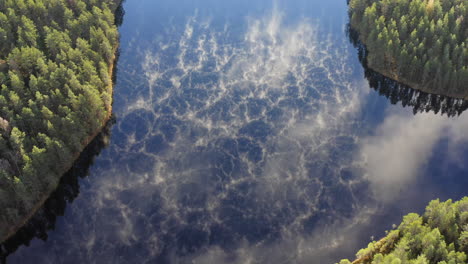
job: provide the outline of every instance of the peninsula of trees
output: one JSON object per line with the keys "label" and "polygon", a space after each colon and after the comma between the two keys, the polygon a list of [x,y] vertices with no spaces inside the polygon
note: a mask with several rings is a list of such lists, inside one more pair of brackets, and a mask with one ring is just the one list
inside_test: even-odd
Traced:
{"label": "peninsula of trees", "polygon": [[406,215],[398,228],[389,232],[386,237],[377,242],[375,241],[370,243],[367,248],[360,250],[357,254],[357,260],[351,262],[348,260],[342,260],[339,264],[392,264],[396,263],[423,264],[437,263],[442,264],[463,264],[468,263],[468,197],[466,197],[457,202],[448,201],[444,202],[437,200],[432,201],[427,207],[423,216],[413,213]]}
{"label": "peninsula of trees", "polygon": [[81,151],[101,129],[111,115],[112,89],[112,70],[118,43],[118,35],[114,13],[121,0],[1,0],[0,5],[0,211],[0,243],[14,233],[34,212],[57,186],[60,178],[71,166]]}
{"label": "peninsula of trees", "polygon": [[350,0],[349,4],[351,17],[350,22],[352,29],[356,30],[362,43],[366,45],[368,51],[367,60],[368,66],[374,70],[411,87],[425,92],[459,98],[468,99],[468,0]]}

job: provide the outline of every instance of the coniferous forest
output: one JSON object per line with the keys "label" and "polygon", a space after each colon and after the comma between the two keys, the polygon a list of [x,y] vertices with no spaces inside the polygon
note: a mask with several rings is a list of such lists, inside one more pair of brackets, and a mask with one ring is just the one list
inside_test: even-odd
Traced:
{"label": "coniferous forest", "polygon": [[114,0],[77,0],[73,1],[59,0],[6,0],[0,2],[0,185],[0,241],[11,234],[34,210],[57,185],[61,175],[69,169],[76,157],[98,132],[110,117],[112,98],[112,67],[118,43],[118,33],[115,23],[114,12],[119,4]]}
{"label": "coniferous forest", "polygon": [[409,86],[426,92],[445,95],[460,98],[468,98],[468,18],[468,2],[464,0],[416,0],[412,1],[402,0],[350,0],[351,27],[359,33],[360,39],[366,46],[368,51],[367,62],[369,67]]}
{"label": "coniferous forest", "polygon": [[[273,0],[225,1],[131,0],[122,5],[123,0],[0,0],[0,263],[232,263],[468,264],[468,196],[468,165],[468,117],[465,112],[468,106],[468,0],[339,0],[335,1]],[[386,236],[373,242],[375,234]],[[357,253],[354,261],[344,259]],[[114,68],[119,57],[119,72]]]}
{"label": "coniferous forest", "polygon": [[[357,260],[352,263],[369,263],[375,264],[386,263],[392,264],[397,263],[426,264],[430,263],[451,264],[460,264],[467,263],[468,247],[468,196],[459,201],[455,202],[450,200],[443,202],[436,200],[430,202],[423,216],[413,213],[406,215],[399,227],[392,231],[388,232],[387,236],[379,241],[374,241],[369,244],[367,248],[360,250],[357,254]],[[342,260],[339,264],[344,264],[351,263],[349,260]]]}

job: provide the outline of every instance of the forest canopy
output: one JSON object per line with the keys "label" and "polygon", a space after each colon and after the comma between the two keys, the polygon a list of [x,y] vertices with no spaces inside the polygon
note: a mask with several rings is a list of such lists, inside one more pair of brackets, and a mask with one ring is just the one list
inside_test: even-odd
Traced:
{"label": "forest canopy", "polygon": [[359,33],[360,39],[366,46],[368,51],[367,62],[369,67],[389,77],[415,88],[427,92],[461,98],[468,98],[468,0],[350,0],[350,26]]}
{"label": "forest canopy", "polygon": [[[360,250],[357,254],[357,260],[351,263],[373,264],[396,263],[423,264],[435,263],[446,264],[463,264],[468,263],[468,197],[456,202],[450,200],[443,202],[437,200],[431,201],[427,207],[423,216],[413,213],[406,215],[398,228],[387,233],[387,236],[378,242],[374,241],[369,244],[367,248]],[[350,260],[342,260],[339,264],[351,264]]]}
{"label": "forest canopy", "polygon": [[110,115],[112,95],[111,70],[118,42],[118,33],[115,23],[114,13],[120,1],[116,0],[1,0],[0,5],[0,208],[0,241],[10,232],[9,227],[18,225],[18,221],[28,215],[32,209],[45,193],[49,193],[57,184],[61,176],[70,166],[77,155],[102,127]]}

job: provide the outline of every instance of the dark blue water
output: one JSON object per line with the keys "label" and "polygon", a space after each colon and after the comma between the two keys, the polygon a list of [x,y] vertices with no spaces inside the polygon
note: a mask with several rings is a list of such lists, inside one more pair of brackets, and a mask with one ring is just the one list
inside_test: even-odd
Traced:
{"label": "dark blue water", "polygon": [[57,217],[52,229],[29,243],[20,247],[7,258],[9,263],[334,263],[342,258],[351,258],[358,249],[367,245],[371,236],[380,237],[407,212],[420,212],[432,198],[457,199],[467,194],[468,116],[451,117],[430,111],[413,115],[414,106],[422,104],[418,93],[398,97],[380,86],[371,88],[357,50],[348,39],[346,1],[294,0],[242,0],[234,1],[204,0],[179,1],[128,0],[124,3],[125,15],[121,29],[121,46],[114,97],[115,124],[111,127],[109,144],[93,162],[86,177],[78,180],[79,195],[67,205],[63,216]]}

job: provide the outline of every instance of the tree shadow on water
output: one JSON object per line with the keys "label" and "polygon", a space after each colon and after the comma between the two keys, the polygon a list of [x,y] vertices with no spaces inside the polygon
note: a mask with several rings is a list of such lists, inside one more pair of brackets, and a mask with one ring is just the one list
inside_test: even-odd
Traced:
{"label": "tree shadow on water", "polygon": [[67,205],[75,200],[78,196],[80,192],[80,179],[86,178],[89,174],[89,169],[93,164],[95,158],[99,155],[102,150],[108,146],[111,133],[111,128],[115,121],[113,116],[103,129],[82,152],[70,170],[63,175],[56,190],[52,194],[35,214],[16,234],[0,245],[0,259],[1,263],[7,263],[7,257],[16,251],[20,246],[24,245],[28,246],[33,239],[37,238],[46,241],[48,238],[48,232],[55,229],[55,225],[58,217],[64,215]]}
{"label": "tree shadow on water", "polygon": [[347,34],[351,43],[357,48],[359,60],[364,68],[365,77],[368,81],[370,87],[390,100],[391,104],[401,103],[403,107],[411,107],[414,114],[425,112],[433,112],[436,114],[446,115],[449,117],[457,116],[464,112],[468,107],[468,101],[441,95],[432,94],[417,90],[410,87],[385,76],[369,68],[367,64],[367,55],[368,53],[366,47],[359,39],[359,35],[348,23],[347,28]]}

